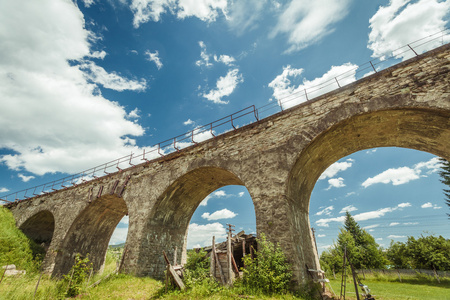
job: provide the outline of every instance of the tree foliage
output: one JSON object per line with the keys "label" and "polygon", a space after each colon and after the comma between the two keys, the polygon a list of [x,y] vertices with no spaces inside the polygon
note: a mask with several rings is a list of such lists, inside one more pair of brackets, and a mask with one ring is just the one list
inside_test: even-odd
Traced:
{"label": "tree foliage", "polygon": [[[444,189],[445,200],[448,207],[449,206],[450,208],[450,162],[442,158],[440,160],[442,164],[441,169],[441,171],[439,173],[442,179],[440,181],[445,184],[448,188],[449,189]],[[449,216],[450,218],[450,214],[446,214]]]}
{"label": "tree foliage", "polygon": [[355,268],[360,269],[377,269],[384,268],[387,261],[380,248],[373,237],[373,236],[359,226],[359,225],[350,214],[349,212],[346,212],[346,217],[344,225],[341,229],[336,242],[332,248],[327,251],[324,251],[321,256],[321,262],[322,268],[326,269],[327,267],[331,270],[338,271],[342,269],[343,260],[342,260],[345,249],[346,249],[348,258]]}
{"label": "tree foliage", "polygon": [[258,245],[258,251],[255,251],[255,257],[253,260],[249,254],[244,257],[244,263],[246,267],[243,270],[243,285],[250,291],[266,294],[285,293],[288,291],[292,275],[291,267],[288,263],[284,254],[279,245],[275,245],[266,239],[266,236],[262,233],[260,238],[257,239]]}

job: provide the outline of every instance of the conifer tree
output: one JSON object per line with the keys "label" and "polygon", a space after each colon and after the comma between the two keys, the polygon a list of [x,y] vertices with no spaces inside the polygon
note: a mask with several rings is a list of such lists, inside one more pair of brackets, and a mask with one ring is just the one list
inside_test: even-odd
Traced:
{"label": "conifer tree", "polygon": [[[448,207],[449,206],[450,207],[450,162],[442,158],[440,158],[441,164],[442,162],[441,170],[439,173],[442,179],[440,181],[446,185],[449,189],[444,189],[445,200]],[[450,214],[446,214],[449,216],[450,218]]]}

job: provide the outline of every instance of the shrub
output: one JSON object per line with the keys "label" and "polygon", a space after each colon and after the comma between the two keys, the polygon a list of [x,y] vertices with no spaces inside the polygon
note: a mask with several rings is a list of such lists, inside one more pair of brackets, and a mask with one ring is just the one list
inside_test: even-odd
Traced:
{"label": "shrub", "polygon": [[68,286],[66,296],[71,297],[77,296],[81,293],[83,289],[83,285],[85,282],[92,268],[92,263],[90,262],[88,257],[82,258],[78,252],[75,258],[75,264],[73,265],[69,275],[64,275],[64,281],[68,282]]}
{"label": "shrub", "polygon": [[276,245],[267,240],[265,234],[261,233],[261,238],[257,239],[258,245],[258,251],[255,251],[255,257],[253,260],[249,254],[244,257],[244,263],[246,267],[243,270],[243,275],[242,284],[249,293],[261,293],[270,295],[277,293],[285,293],[288,291],[292,275],[291,266],[288,264],[285,256],[278,244]]}

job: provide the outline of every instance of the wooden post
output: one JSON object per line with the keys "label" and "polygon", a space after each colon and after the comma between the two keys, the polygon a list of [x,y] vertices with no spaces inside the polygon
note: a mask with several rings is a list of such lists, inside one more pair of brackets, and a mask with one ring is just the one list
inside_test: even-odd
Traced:
{"label": "wooden post", "polygon": [[228,229],[227,249],[227,255],[228,275],[228,279],[227,284],[230,285],[232,284],[233,269],[232,262],[232,248],[231,241],[232,233],[234,225],[228,224],[227,224],[229,228]]}
{"label": "wooden post", "polygon": [[33,299],[35,298],[38,287],[42,276],[42,271],[39,278],[34,292]]}
{"label": "wooden post", "polygon": [[[243,258],[244,258],[246,254],[245,249],[245,236],[243,240],[242,239],[242,244]],[[245,260],[243,260],[243,263],[245,269]]]}
{"label": "wooden post", "polygon": [[215,277],[215,270],[216,272],[215,265],[215,254],[214,256],[215,250],[215,236],[213,236],[212,239],[212,249],[210,255],[210,275],[211,277]]}
{"label": "wooden post", "polygon": [[214,254],[216,263],[219,270],[219,273],[221,280],[222,285],[225,285],[225,281],[224,274],[217,255],[216,251],[214,249]]}
{"label": "wooden post", "polygon": [[172,265],[176,266],[177,264],[177,246],[175,247],[174,256],[174,264]]}

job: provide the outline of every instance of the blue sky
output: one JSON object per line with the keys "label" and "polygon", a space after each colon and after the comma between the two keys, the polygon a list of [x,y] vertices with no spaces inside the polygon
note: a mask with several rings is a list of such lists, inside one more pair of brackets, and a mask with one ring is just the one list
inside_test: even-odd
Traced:
{"label": "blue sky", "polygon": [[[132,153],[140,153],[158,143],[252,105],[259,107],[270,104],[277,108],[268,113],[300,103],[303,99],[281,103],[288,95],[311,87],[345,72],[350,75],[340,80],[342,85],[368,75],[370,70],[356,74],[355,67],[377,57],[389,57],[397,48],[445,29],[449,19],[450,1],[429,0],[409,1],[340,0],[292,1],[258,0],[237,1],[219,0],[87,0],[74,2],[67,0],[16,1],[0,0],[0,132],[0,196],[78,172]],[[386,247],[390,240],[405,240],[405,235],[417,235],[426,230],[449,238],[448,221],[437,170],[438,163],[433,155],[410,150],[388,148],[360,152],[342,159],[328,169],[317,183],[311,198],[310,212],[311,226],[316,228],[319,251],[332,244],[337,235],[344,207]],[[244,187],[229,186],[215,192],[199,206],[191,221],[188,245],[192,246],[209,244],[211,234],[224,237],[224,224],[232,223],[248,232],[255,232],[254,211],[250,196]],[[124,218],[111,240],[112,244],[123,241],[128,224]],[[416,49],[421,52],[448,41],[448,35]],[[413,54],[396,52],[390,64],[409,58]],[[386,66],[387,62],[382,59],[377,67]]]}

